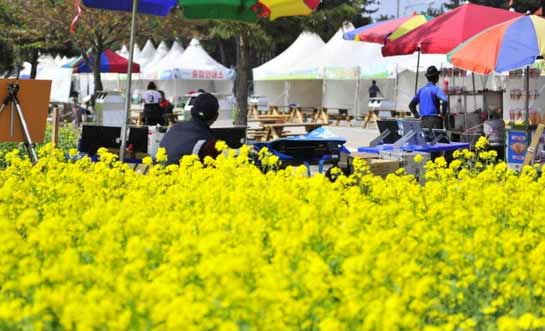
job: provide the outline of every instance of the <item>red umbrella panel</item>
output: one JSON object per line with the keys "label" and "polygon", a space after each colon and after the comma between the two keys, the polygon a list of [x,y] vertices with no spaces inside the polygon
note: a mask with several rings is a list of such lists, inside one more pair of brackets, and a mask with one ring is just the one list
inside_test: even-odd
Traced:
{"label": "red umbrella panel", "polygon": [[504,22],[522,15],[522,14],[502,9],[468,3],[435,18],[408,33],[394,41],[387,43],[382,50],[384,56],[404,55],[411,54],[419,50],[423,53],[432,54],[447,54],[462,43],[479,33],[490,27]]}
{"label": "red umbrella panel", "polygon": [[394,40],[399,38],[410,31],[420,26],[429,20],[427,16],[423,15],[414,15],[410,16],[379,22],[361,27],[357,29],[348,32],[343,35],[344,40],[353,40],[383,44],[388,40],[386,39]]}

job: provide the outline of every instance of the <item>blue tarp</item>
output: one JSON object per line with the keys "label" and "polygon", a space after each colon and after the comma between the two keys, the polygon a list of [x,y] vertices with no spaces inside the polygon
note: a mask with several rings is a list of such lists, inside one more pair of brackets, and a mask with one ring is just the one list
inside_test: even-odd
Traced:
{"label": "blue tarp", "polygon": [[320,127],[304,135],[288,137],[280,140],[287,140],[310,141],[334,141],[339,142],[342,146],[342,144],[346,143],[346,139],[335,134],[325,127]]}
{"label": "blue tarp", "polygon": [[[401,147],[401,151],[412,152],[425,152],[429,153],[438,152],[446,152],[464,149],[469,149],[470,143],[452,142],[450,143],[438,143],[434,145],[406,145]],[[382,151],[391,151],[395,150],[393,144],[385,144],[374,147],[360,147],[357,152],[364,153],[378,154]]]}
{"label": "blue tarp", "polygon": [[[177,0],[139,0],[138,5],[138,13],[159,16],[167,16],[173,8],[177,6]],[[119,11],[132,12],[133,0],[83,0],[84,5],[88,7],[100,9]]]}
{"label": "blue tarp", "polygon": [[322,127],[314,130],[308,134],[279,139],[273,141],[261,143],[256,143],[254,146],[257,151],[265,147],[272,153],[280,158],[281,161],[295,161],[306,164],[322,163],[333,159],[337,160],[341,152],[350,153],[344,146],[346,139],[333,133],[326,128]]}

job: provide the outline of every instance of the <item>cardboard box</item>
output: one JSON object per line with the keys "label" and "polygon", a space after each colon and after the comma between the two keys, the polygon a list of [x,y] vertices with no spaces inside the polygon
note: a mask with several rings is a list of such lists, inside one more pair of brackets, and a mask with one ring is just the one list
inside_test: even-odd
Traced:
{"label": "cardboard box", "polygon": [[366,153],[353,153],[349,154],[341,153],[341,158],[339,164],[340,168],[348,169],[348,173],[350,174],[354,173],[353,162],[354,164],[354,159],[362,159],[366,160],[373,159],[378,159],[380,155],[376,154]]}
{"label": "cardboard box", "polygon": [[[389,160],[394,160],[399,162],[400,166],[405,169],[405,173],[413,175],[422,183],[423,183],[425,171],[425,166],[427,162],[431,160],[431,156],[429,153],[417,152],[391,151],[381,151],[380,155],[382,159]],[[422,158],[422,161],[418,163],[414,162],[414,157],[419,154]]]}
{"label": "cardboard box", "polygon": [[395,160],[373,159],[367,159],[370,169],[371,173],[377,176],[385,177],[389,174],[395,173],[400,167],[400,163]]}

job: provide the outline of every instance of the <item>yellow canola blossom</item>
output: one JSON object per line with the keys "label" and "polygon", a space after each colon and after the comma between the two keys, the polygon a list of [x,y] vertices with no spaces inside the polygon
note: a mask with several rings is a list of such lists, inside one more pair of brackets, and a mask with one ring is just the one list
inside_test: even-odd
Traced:
{"label": "yellow canola blossom", "polygon": [[[220,331],[283,330],[333,331],[470,330],[495,331],[540,330],[545,329],[545,179],[532,167],[517,175],[503,164],[482,166],[480,173],[467,168],[464,159],[476,157],[461,151],[459,160],[447,165],[444,159],[428,164],[427,184],[421,185],[401,171],[384,179],[367,174],[366,164],[356,162],[357,174],[340,178],[334,183],[320,175],[307,178],[302,167],[274,171],[275,158],[263,151],[265,174],[248,161],[249,148],[244,147],[237,156],[227,150],[216,160],[206,159],[204,165],[192,157],[183,159],[180,166],[155,166],[145,176],[135,172],[104,151],[100,151],[102,161],[65,161],[62,153],[45,147],[36,166],[13,153],[6,155],[9,166],[0,172],[0,331],[30,331],[216,330]],[[162,151],[157,157],[159,163],[165,158]]]}

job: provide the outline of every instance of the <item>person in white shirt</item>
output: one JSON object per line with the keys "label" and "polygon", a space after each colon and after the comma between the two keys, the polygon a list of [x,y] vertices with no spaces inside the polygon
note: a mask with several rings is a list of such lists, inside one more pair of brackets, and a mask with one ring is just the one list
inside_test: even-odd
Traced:
{"label": "person in white shirt", "polygon": [[143,94],[144,106],[143,119],[144,125],[165,125],[165,121],[162,115],[160,104],[162,97],[156,85],[153,81],[148,84],[147,91]]}

